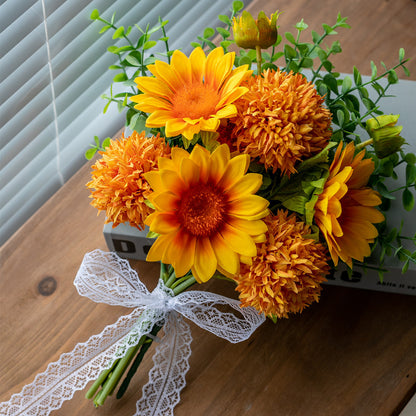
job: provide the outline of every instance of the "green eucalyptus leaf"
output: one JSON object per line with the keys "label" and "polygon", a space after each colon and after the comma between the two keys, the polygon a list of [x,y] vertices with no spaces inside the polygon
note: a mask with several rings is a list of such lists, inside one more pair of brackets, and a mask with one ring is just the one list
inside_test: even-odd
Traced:
{"label": "green eucalyptus leaf", "polygon": [[352,86],[352,81],[350,77],[349,76],[345,76],[342,83],[342,89],[341,89],[343,94],[347,93],[351,88]]}
{"label": "green eucalyptus leaf", "polygon": [[269,69],[272,70],[276,71],[277,70],[277,66],[275,64],[268,62],[266,62],[266,63],[262,65],[262,71]]}
{"label": "green eucalyptus leaf", "polygon": [[316,44],[319,44],[320,42],[320,36],[316,31],[312,30],[311,33],[313,42]]}
{"label": "green eucalyptus leaf", "polygon": [[313,59],[312,59],[308,57],[304,58],[303,57],[302,64],[301,66],[304,68],[312,68],[313,66]]}
{"label": "green eucalyptus leaf", "polygon": [[144,65],[146,66],[151,65],[155,63],[156,59],[154,56],[150,56],[144,60]]}
{"label": "green eucalyptus leaf", "polygon": [[130,64],[137,67],[141,65],[140,61],[135,57],[132,55],[130,54],[125,57],[125,60]]}
{"label": "green eucalyptus leaf", "polygon": [[100,15],[98,9],[94,9],[91,13],[90,18],[91,20],[95,20],[99,19]]}
{"label": "green eucalyptus leaf", "polygon": [[221,27],[217,27],[216,29],[219,34],[225,39],[231,36],[231,33],[227,30]]}
{"label": "green eucalyptus leaf", "polygon": [[97,148],[93,147],[95,148],[92,148],[88,149],[85,153],[85,157],[87,160],[91,160],[94,156],[97,151]]}
{"label": "green eucalyptus leaf", "polygon": [[323,81],[329,88],[331,90],[336,94],[338,94],[338,86],[336,78],[331,74],[326,74],[323,79]]}
{"label": "green eucalyptus leaf", "polygon": [[344,124],[344,112],[341,110],[337,110],[336,115],[337,115],[338,125],[342,127]]}
{"label": "green eucalyptus leaf", "polygon": [[412,153],[411,153],[404,155],[404,159],[407,164],[415,165],[416,163],[416,155]]}
{"label": "green eucalyptus leaf", "polygon": [[146,42],[145,42],[142,49],[147,50],[155,46],[156,46],[157,42],[158,41],[150,40]]}
{"label": "green eucalyptus leaf", "polygon": [[230,46],[235,43],[232,41],[224,40],[220,42],[220,46],[222,46],[223,47],[225,51],[227,51],[229,47]]}
{"label": "green eucalyptus leaf", "polygon": [[414,208],[415,202],[413,194],[408,188],[405,188],[402,195],[402,199],[403,207],[404,207],[406,211],[410,211]]}
{"label": "green eucalyptus leaf", "polygon": [[405,172],[406,174],[406,185],[409,186],[413,185],[415,183],[416,179],[416,165],[412,164],[408,164],[407,163]]}
{"label": "green eucalyptus leaf", "polygon": [[209,27],[205,28],[205,29],[203,33],[203,37],[205,38],[209,38],[215,35],[215,30],[213,28]]}
{"label": "green eucalyptus leaf", "polygon": [[114,76],[116,77],[113,78],[113,82],[122,82],[127,80],[128,78],[126,74],[124,73],[120,73]]}
{"label": "green eucalyptus leaf", "polygon": [[106,149],[110,144],[111,143],[111,139],[112,138],[108,137],[105,139],[104,140],[102,144],[102,148]]}
{"label": "green eucalyptus leaf", "polygon": [[357,86],[360,86],[362,83],[362,78],[360,73],[358,69],[354,66],[353,69],[353,73],[354,81]]}
{"label": "green eucalyptus leaf", "polygon": [[107,25],[103,27],[99,32],[99,34],[103,34],[104,33],[112,27],[109,25]]}
{"label": "green eucalyptus leaf", "polygon": [[289,45],[286,44],[284,47],[284,53],[287,60],[292,60],[290,59],[296,58],[297,55],[295,50]]}
{"label": "green eucalyptus leaf", "polygon": [[227,15],[222,15],[222,14],[218,16],[218,19],[222,22],[230,26],[231,26],[232,23],[230,19]]}
{"label": "green eucalyptus leaf", "polygon": [[284,56],[284,52],[281,51],[276,53],[271,57],[272,62],[274,62],[281,57]]}
{"label": "green eucalyptus leaf", "polygon": [[232,5],[232,6],[234,13],[237,13],[244,8],[244,3],[241,1],[234,1]]}
{"label": "green eucalyptus leaf", "polygon": [[293,61],[291,61],[288,66],[287,69],[289,72],[292,71],[295,73],[298,73],[299,71],[299,67],[297,63]]}
{"label": "green eucalyptus leaf", "polygon": [[107,47],[107,51],[114,54],[115,54],[119,53],[117,52],[119,48],[116,46],[112,45],[112,46]]}
{"label": "green eucalyptus leaf", "polygon": [[107,111],[111,102],[112,101],[108,101],[104,107],[103,112],[104,115]]}
{"label": "green eucalyptus leaf", "polygon": [[329,72],[332,72],[333,66],[333,64],[328,60],[322,62],[323,67]]}
{"label": "green eucalyptus leaf", "polygon": [[124,28],[125,27],[121,26],[120,27],[116,29],[114,33],[112,38],[115,39],[121,38],[125,34],[124,29]]}
{"label": "green eucalyptus leaf", "polygon": [[371,80],[374,80],[377,76],[377,68],[376,64],[372,61],[370,62],[371,66]]}
{"label": "green eucalyptus leaf", "polygon": [[285,38],[291,43],[295,45],[296,45],[296,41],[292,33],[290,32],[285,32]]}
{"label": "green eucalyptus leaf", "polygon": [[379,192],[381,196],[389,200],[394,200],[396,199],[388,190],[384,183],[380,182],[379,181],[376,185],[376,188],[378,192]]}
{"label": "green eucalyptus leaf", "polygon": [[322,26],[324,30],[327,35],[336,35],[337,33],[332,27],[326,24],[322,24]]}
{"label": "green eucalyptus leaf", "polygon": [[246,65],[248,65],[250,67],[252,63],[252,59],[250,57],[246,56],[243,56],[239,58],[238,63],[239,66]]}
{"label": "green eucalyptus leaf", "polygon": [[389,72],[388,77],[388,81],[390,84],[394,84],[398,83],[398,78],[397,74],[395,70],[391,69]]}

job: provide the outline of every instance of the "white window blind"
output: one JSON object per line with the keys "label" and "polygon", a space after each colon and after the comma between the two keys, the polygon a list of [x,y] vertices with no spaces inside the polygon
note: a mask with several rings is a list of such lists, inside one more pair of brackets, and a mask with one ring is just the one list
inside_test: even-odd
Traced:
{"label": "white window blind", "polygon": [[84,155],[96,134],[101,139],[113,135],[123,126],[124,116],[113,106],[103,115],[104,100],[100,98],[103,93],[108,93],[112,78],[117,73],[106,68],[115,62],[115,56],[105,51],[112,42],[112,31],[99,35],[102,25],[89,19],[92,10],[97,8],[108,21],[116,11],[116,26],[132,26],[136,23],[143,28],[149,23],[151,27],[157,23],[159,16],[170,21],[166,27],[171,49],[180,48],[187,54],[191,49],[190,42],[196,40],[206,26],[219,27],[218,14],[227,14],[232,6],[232,0],[203,1],[185,0],[69,0],[65,1],[47,0],[0,0],[0,245],[4,243],[25,221],[85,163]]}

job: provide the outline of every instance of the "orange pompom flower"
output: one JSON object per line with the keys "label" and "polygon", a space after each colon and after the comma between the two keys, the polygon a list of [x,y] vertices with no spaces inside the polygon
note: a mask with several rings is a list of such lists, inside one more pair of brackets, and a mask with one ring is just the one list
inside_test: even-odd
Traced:
{"label": "orange pompom flower", "polygon": [[[243,84],[249,88],[248,92],[236,101],[238,115],[229,121],[234,126],[232,137],[236,144],[236,148],[262,163],[266,169],[272,168],[274,174],[278,170],[285,174],[289,175],[296,172],[296,163],[318,153],[326,146],[331,136],[331,112],[323,106],[324,99],[317,92],[313,84],[309,82],[300,74],[266,70],[261,76],[252,77]],[[222,137],[218,140],[222,142],[230,139]]]}
{"label": "orange pompom flower", "polygon": [[106,222],[113,222],[113,226],[126,222],[140,229],[144,229],[144,220],[153,210],[145,202],[151,192],[150,186],[144,177],[144,173],[157,169],[157,161],[159,157],[170,157],[170,148],[159,135],[146,138],[144,132],[139,134],[134,131],[130,137],[123,137],[118,140],[111,140],[110,144],[104,151],[100,152],[102,156],[92,167],[92,179],[86,186],[91,189],[92,205],[98,209],[106,212]]}
{"label": "orange pompom flower", "polygon": [[234,279],[238,283],[236,290],[240,293],[239,297],[243,306],[252,306],[272,319],[286,317],[291,313],[300,312],[313,302],[319,300],[321,285],[330,269],[328,263],[329,258],[325,246],[306,236],[310,233],[310,228],[305,223],[298,221],[295,214],[289,215],[288,211],[279,210],[275,216],[270,215],[264,219],[268,229],[265,242],[258,244],[258,252],[251,265],[242,265],[240,272]]}
{"label": "orange pompom flower", "polygon": [[344,151],[342,143],[339,144],[330,168],[330,172],[323,191],[319,196],[314,208],[315,210],[314,219],[326,239],[331,256],[335,265],[338,265],[339,258],[352,269],[352,258],[361,261],[371,254],[370,244],[378,235],[378,231],[373,224],[384,221],[384,215],[375,207],[382,203],[377,192],[366,186],[370,176],[374,169],[374,162],[370,159],[364,159],[365,149],[354,156],[355,150],[355,145],[351,142],[346,145]]}
{"label": "orange pompom flower", "polygon": [[262,176],[254,173],[246,174],[249,164],[249,155],[241,155],[231,158],[228,146],[222,145],[216,148],[212,154],[206,149],[198,145],[190,153],[179,147],[172,148],[171,159],[159,158],[159,171],[148,172],[145,176],[155,192],[149,198],[156,210],[145,221],[151,230],[159,235],[147,255],[147,261],[160,261],[173,266],[177,277],[184,276],[190,269],[198,282],[204,282],[210,279],[217,269],[231,275],[236,274],[239,270],[241,256],[251,257],[256,255],[256,242],[264,240],[267,227],[261,219],[268,214],[268,201],[255,194],[262,184]]}
{"label": "orange pompom flower", "polygon": [[248,88],[240,86],[241,82],[251,74],[246,65],[233,69],[235,52],[224,54],[223,49],[220,47],[215,49],[206,57],[201,48],[195,48],[188,59],[179,49],[173,53],[171,64],[159,60],[153,65],[147,67],[154,77],[139,77],[134,80],[143,94],[131,97],[132,101],[137,103],[135,108],[150,114],[146,122],[147,127],[166,127],[166,136],[171,137],[182,134],[189,141],[201,131],[216,132],[221,119],[235,116],[237,112],[233,102],[246,92]]}

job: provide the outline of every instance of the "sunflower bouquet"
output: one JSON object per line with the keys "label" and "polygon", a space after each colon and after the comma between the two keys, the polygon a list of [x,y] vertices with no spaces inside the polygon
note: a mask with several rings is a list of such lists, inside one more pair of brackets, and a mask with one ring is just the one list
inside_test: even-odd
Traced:
{"label": "sunflower bouquet", "polygon": [[[126,109],[126,123],[133,133],[118,140],[106,139],[105,147],[89,149],[89,159],[99,149],[102,157],[92,167],[92,179],[89,183],[93,207],[106,212],[106,220],[115,226],[125,223],[142,230],[146,225],[154,242],[145,260],[162,262],[161,277],[177,294],[196,282],[203,283],[216,276],[234,283],[242,307],[250,307],[273,321],[299,312],[319,299],[323,282],[342,263],[351,274],[356,265],[377,269],[382,280],[386,256],[395,254],[403,263],[403,273],[416,258],[416,254],[404,247],[401,240],[416,238],[403,236],[386,221],[390,201],[395,198],[386,186],[385,178],[397,178],[396,167],[406,163],[406,185],[403,191],[403,205],[406,210],[413,210],[416,173],[415,156],[402,150],[401,126],[397,126],[399,116],[384,114],[379,104],[390,86],[398,82],[396,69],[401,68],[408,74],[402,48],[397,65],[378,74],[376,65],[371,61],[373,76],[366,82],[354,66],[352,78],[335,72],[330,56],[342,52],[338,40],[328,47],[324,43],[340,28],[350,28],[339,14],[334,25],[323,25],[323,34],[312,31],[312,42],[299,41],[308,25],[302,20],[295,25],[296,34],[285,33],[286,45],[277,30],[278,11],[269,18],[262,11],[255,20],[236,0],[229,16],[218,16],[224,27],[206,29],[188,56],[179,50],[169,51],[164,21],[151,31],[163,30],[166,52],[160,61],[149,51],[157,42],[151,43],[147,28],[137,43],[143,50],[112,47],[111,52],[118,55],[122,72],[114,80],[134,87],[133,91],[104,97],[110,103],[117,102],[121,110]],[[94,12],[92,16],[125,37],[124,32]],[[134,58],[140,62],[132,73],[130,64]],[[377,99],[370,99],[369,88],[375,92]],[[102,404],[102,395],[94,403]],[[89,396],[96,393],[96,384]]]}
{"label": "sunflower bouquet", "polygon": [[[82,367],[89,377],[77,375],[78,387],[102,369],[86,396],[101,406],[125,375],[117,394],[122,396],[145,354],[161,329],[177,348],[167,353],[161,346],[150,377],[154,384],[173,385],[167,393],[145,387],[137,408],[143,414],[171,414],[185,383],[190,337],[178,313],[232,342],[245,340],[266,317],[274,321],[300,312],[319,299],[323,282],[342,264],[351,274],[355,266],[375,267],[383,275],[385,257],[394,254],[403,264],[403,273],[416,259],[416,253],[407,248],[403,241],[416,241],[415,236],[406,236],[388,224],[388,209],[394,197],[386,179],[397,178],[396,168],[403,163],[406,167],[406,185],[400,188],[404,209],[413,210],[416,171],[414,154],[404,152],[398,116],[383,113],[379,103],[391,85],[398,82],[397,68],[407,73],[403,49],[399,53],[399,62],[392,68],[384,67],[380,74],[372,61],[372,77],[366,81],[354,66],[352,76],[336,73],[330,57],[342,51],[338,40],[326,47],[326,42],[340,28],[349,28],[345,18],[338,16],[334,25],[324,24],[322,35],[312,30],[312,42],[300,41],[308,25],[302,20],[295,25],[296,33],[285,33],[286,44],[277,30],[278,11],[269,18],[262,11],[255,20],[239,1],[234,1],[230,16],[219,15],[223,27],[205,29],[188,56],[180,50],[170,50],[165,28],[168,22],[160,19],[156,28],[141,30],[138,42],[129,40],[131,28],[118,27],[94,10],[90,18],[104,24],[102,31],[114,30],[114,39],[126,40],[126,46],[112,46],[107,50],[118,57],[119,64],[109,67],[119,71],[113,81],[129,89],[103,98],[126,111],[126,124],[131,132],[118,139],[95,140],[97,144],[85,154],[89,160],[99,151],[88,186],[94,207],[106,213],[106,221],[116,226],[126,223],[141,230],[146,227],[154,241],[147,255],[147,261],[161,262],[159,285],[153,297],[138,282],[126,263],[96,252],[85,264],[76,285],[79,293],[101,302],[111,291],[113,305],[137,306],[137,298],[143,295],[145,309],[128,319],[135,322],[133,331],[121,318],[112,331],[124,326],[130,330],[117,332],[117,339],[105,361],[94,356],[94,366]],[[210,293],[185,289],[213,278],[225,279],[235,286],[239,299],[237,305],[221,297],[214,302],[237,309],[244,319],[233,318],[230,313],[212,313]],[[167,355],[177,363],[175,375],[169,374],[161,381],[157,375]],[[151,50],[161,44],[167,48],[159,60]],[[115,289],[103,281],[114,272]],[[170,331],[184,334],[181,344]],[[163,34],[156,42],[150,36],[159,31]],[[161,312],[166,307],[176,312],[169,316]],[[101,344],[108,334],[103,332],[98,338]],[[90,292],[93,286],[98,287],[99,295]],[[130,287],[142,294],[130,294]]]}

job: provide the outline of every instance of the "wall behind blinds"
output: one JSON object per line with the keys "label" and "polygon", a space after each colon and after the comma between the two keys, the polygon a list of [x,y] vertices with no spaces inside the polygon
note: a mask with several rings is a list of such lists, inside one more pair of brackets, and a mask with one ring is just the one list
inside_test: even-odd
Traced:
{"label": "wall behind blinds", "polygon": [[228,14],[232,0],[203,1],[187,0],[79,0],[57,1],[53,0],[0,0],[0,245],[4,243],[29,217],[85,163],[84,153],[96,134],[101,139],[115,134],[123,125],[125,116],[112,106],[104,116],[102,112],[105,102],[99,97],[108,91],[114,74],[106,68],[115,62],[113,56],[105,51],[112,41],[112,31],[99,35],[102,25],[89,19],[91,11],[96,8],[108,21],[116,10],[116,25],[132,26],[136,23],[142,27],[156,24],[159,16],[170,21],[166,30],[171,38],[171,49],[180,48],[186,53],[192,49],[189,44],[209,25],[215,27],[221,25],[217,18],[218,14]]}

